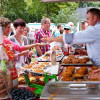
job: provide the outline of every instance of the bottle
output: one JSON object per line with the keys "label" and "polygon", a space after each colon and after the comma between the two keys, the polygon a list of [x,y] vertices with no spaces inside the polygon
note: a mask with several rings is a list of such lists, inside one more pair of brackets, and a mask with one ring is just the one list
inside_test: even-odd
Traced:
{"label": "bottle", "polygon": [[52,50],[51,55],[51,65],[56,65],[56,54],[55,50]]}

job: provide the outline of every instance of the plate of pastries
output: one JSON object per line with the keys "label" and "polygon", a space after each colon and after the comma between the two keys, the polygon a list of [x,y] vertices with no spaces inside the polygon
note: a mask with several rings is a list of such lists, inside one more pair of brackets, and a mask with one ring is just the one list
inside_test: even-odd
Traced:
{"label": "plate of pastries", "polygon": [[96,79],[88,79],[89,72],[90,73],[91,73],[95,70],[99,68],[99,67],[94,66],[94,67],[81,66],[81,67],[72,66],[69,66],[65,67],[62,73],[62,75],[60,79],[62,80],[60,81],[100,81],[100,80]]}
{"label": "plate of pastries", "polygon": [[51,64],[50,62],[39,62],[35,61],[37,62],[33,62],[25,66],[22,70],[23,71],[33,72],[40,73],[45,73],[45,70],[44,69],[52,65]]}
{"label": "plate of pastries", "polygon": [[50,59],[50,54],[51,53],[47,52],[45,54],[37,58],[38,61],[49,61]]}
{"label": "plate of pastries", "polygon": [[88,56],[80,56],[70,55],[68,56],[64,56],[64,57],[62,61],[62,65],[81,65],[86,66],[84,65],[89,66],[93,66],[93,63]]}
{"label": "plate of pastries", "polygon": [[[45,53],[43,53],[45,54],[37,58],[37,60],[42,62],[43,60],[45,62],[46,61],[50,62],[51,60],[50,61],[51,57],[50,59],[51,52],[50,51]],[[56,51],[56,61],[61,61],[64,55],[62,51],[58,51],[60,52]]]}
{"label": "plate of pastries", "polygon": [[[34,83],[40,85],[44,85],[45,84],[44,81],[44,76],[40,74],[34,73],[28,73],[28,76],[31,83]],[[18,80],[19,84],[26,84],[26,80],[23,73],[22,73],[18,75]]]}

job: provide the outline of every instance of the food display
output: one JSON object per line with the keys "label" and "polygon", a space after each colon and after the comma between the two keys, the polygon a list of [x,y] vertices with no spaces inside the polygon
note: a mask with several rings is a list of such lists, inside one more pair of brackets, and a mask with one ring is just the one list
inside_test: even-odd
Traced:
{"label": "food display", "polygon": [[41,85],[39,84],[44,85],[44,74],[46,73],[50,75],[54,74],[57,75],[58,75],[59,71],[59,62],[56,62],[56,65],[52,66],[54,65],[51,65],[51,62],[33,62],[35,63],[31,63],[27,65],[23,68],[21,69],[18,76],[20,76],[18,78],[19,84],[25,84],[26,82],[24,75],[25,72],[28,72],[28,76],[30,80],[30,82],[35,83]]}
{"label": "food display", "polygon": [[24,76],[24,73],[19,73],[18,76],[18,80],[19,84],[25,84],[26,80]]}
{"label": "food display", "polygon": [[69,55],[70,56],[65,56],[62,61],[62,65],[85,65],[83,66],[88,65],[92,66],[93,64],[91,60],[90,60],[88,56],[81,56]]}
{"label": "food display", "polygon": [[34,65],[34,66],[31,70],[34,72],[40,73],[44,73],[43,67],[45,67],[45,65],[36,64],[38,65]]}
{"label": "food display", "polygon": [[[46,52],[44,55],[43,55],[37,58],[38,61],[49,61],[50,63],[51,59],[51,51]],[[62,51],[60,50],[61,51],[57,50],[56,51],[56,61],[61,61],[64,55]]]}
{"label": "food display", "polygon": [[43,55],[48,56],[50,56],[50,54],[51,53],[47,52]]}
{"label": "food display", "polygon": [[49,59],[49,56],[43,56],[42,59],[47,60]]}
{"label": "food display", "polygon": [[[28,76],[31,83],[39,84],[40,85],[44,85],[44,75],[35,73],[30,73],[32,72],[28,73]],[[25,80],[24,74],[19,74],[18,80],[20,85],[27,83],[26,82],[26,78]]]}
{"label": "food display", "polygon": [[29,73],[28,75],[30,80],[30,82],[38,84],[44,84],[44,75],[37,74],[33,73]]}
{"label": "food display", "polygon": [[27,65],[23,68],[21,69],[23,70],[27,70],[29,73],[30,71],[33,72],[31,71],[38,73],[45,73],[44,67],[45,68],[51,65],[51,63],[49,62],[36,62],[38,61],[31,63]]}
{"label": "food display", "polygon": [[27,89],[28,87],[27,88],[26,87],[22,88],[14,89],[12,88],[9,93],[12,99],[13,100],[35,100],[35,96],[36,97],[32,90],[31,89]]}
{"label": "food display", "polygon": [[33,62],[29,64],[24,67],[24,69],[31,69],[34,65],[40,63],[38,62]]}
{"label": "food display", "polygon": [[37,58],[35,58],[39,61],[45,61],[43,62],[48,61],[50,61],[50,53],[47,53],[43,55]]}
{"label": "food display", "polygon": [[82,55],[87,55],[87,51],[82,49],[75,49],[75,54]]}
{"label": "food display", "polygon": [[89,68],[91,67],[84,67],[86,66],[79,67],[71,66],[67,66],[69,67],[65,67],[64,71],[62,72],[61,81],[100,81],[100,80],[94,79],[88,79],[88,74],[92,72],[92,71],[97,69],[100,67],[94,67],[96,66]]}
{"label": "food display", "polygon": [[[28,75],[31,82],[35,83],[39,83],[40,84],[45,82],[43,82],[44,80],[44,76],[42,76],[39,74],[37,73],[45,73],[45,70],[42,68],[47,68],[45,67],[50,66],[50,62],[36,62],[38,61],[31,63],[27,65],[23,68],[21,70],[19,73],[18,78],[19,84],[25,84],[26,81],[24,75],[24,71],[28,71],[29,74]],[[31,72],[32,72],[32,73],[31,74]]]}

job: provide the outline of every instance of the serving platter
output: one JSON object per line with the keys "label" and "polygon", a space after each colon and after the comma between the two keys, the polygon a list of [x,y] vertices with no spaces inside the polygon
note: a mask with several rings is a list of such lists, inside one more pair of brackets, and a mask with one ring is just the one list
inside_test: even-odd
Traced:
{"label": "serving platter", "polygon": [[[62,60],[62,61],[61,65],[64,66],[93,66],[93,62],[90,60],[85,63],[64,63],[64,59],[67,59],[68,57],[69,56],[64,56]],[[75,55],[75,57],[78,57],[80,59],[87,57],[88,59],[88,56],[79,56]]]}
{"label": "serving platter", "polygon": [[[34,65],[27,65],[32,67],[28,67],[24,66],[27,68],[24,68],[20,71],[22,72],[26,71],[36,73],[42,73],[40,74],[48,73],[49,75],[53,74],[58,75],[59,71],[59,65],[60,67],[59,62],[55,62],[57,63],[54,65],[51,64],[51,62],[38,62],[38,65],[37,63]],[[47,63],[49,64],[44,64]]]}
{"label": "serving platter", "polygon": [[68,67],[63,67],[62,73],[58,76],[58,80],[61,81],[72,81],[70,82],[78,81],[76,82],[81,81],[97,81],[98,82],[99,81],[100,83],[100,80],[98,79],[89,79],[88,77],[91,72],[92,74],[92,70],[93,71],[99,68],[100,67],[92,66],[94,67],[86,66],[66,66]]}
{"label": "serving platter", "polygon": [[[37,61],[41,62],[45,61],[50,62],[51,60],[50,56],[41,55],[43,56],[41,56],[37,58],[36,57]],[[56,51],[56,61],[59,62],[63,59],[64,55],[62,51]],[[48,53],[50,53],[49,51]],[[57,54],[58,54],[58,55],[57,56]]]}

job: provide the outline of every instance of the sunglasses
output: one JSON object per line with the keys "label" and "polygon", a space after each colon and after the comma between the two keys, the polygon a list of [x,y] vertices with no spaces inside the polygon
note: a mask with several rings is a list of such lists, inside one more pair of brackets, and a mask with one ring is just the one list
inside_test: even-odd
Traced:
{"label": "sunglasses", "polygon": [[64,28],[64,30],[70,30],[68,28]]}

